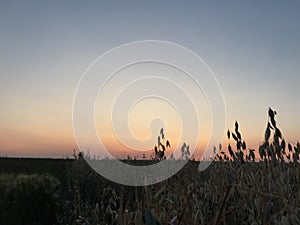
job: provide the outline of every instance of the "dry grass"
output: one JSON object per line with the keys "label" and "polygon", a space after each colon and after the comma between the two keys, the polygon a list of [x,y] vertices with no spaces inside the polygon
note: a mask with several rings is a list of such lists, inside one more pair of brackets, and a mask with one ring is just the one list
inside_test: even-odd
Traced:
{"label": "dry grass", "polygon": [[[164,182],[144,187],[126,187],[108,181],[89,170],[82,159],[75,161],[66,178],[66,185],[69,189],[69,201],[74,200],[72,204],[63,207],[63,213],[70,210],[71,214],[63,215],[60,220],[61,224],[74,224],[74,220],[78,224],[118,224],[122,225],[137,224],[145,224],[149,225],[160,224],[192,224],[196,225],[205,224],[296,224],[300,224],[300,175],[299,160],[300,146],[298,142],[296,145],[288,144],[288,151],[286,151],[286,145],[282,135],[276,124],[275,117],[276,113],[269,108],[269,118],[263,143],[259,148],[260,159],[255,159],[255,149],[247,149],[246,145],[239,130],[239,123],[235,123],[234,132],[227,131],[227,135],[230,143],[226,151],[220,146],[215,162],[205,171],[200,173],[197,169],[197,162],[190,161],[179,173]],[[232,148],[232,140],[236,145]]]}

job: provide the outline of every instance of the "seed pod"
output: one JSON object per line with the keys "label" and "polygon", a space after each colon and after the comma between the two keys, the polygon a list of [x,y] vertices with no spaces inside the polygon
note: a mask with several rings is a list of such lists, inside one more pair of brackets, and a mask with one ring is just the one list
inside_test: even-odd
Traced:
{"label": "seed pod", "polygon": [[230,139],[230,131],[228,129],[227,134],[228,139]]}
{"label": "seed pod", "polygon": [[290,153],[292,150],[292,146],[289,142],[288,147]]}
{"label": "seed pod", "polygon": [[245,141],[243,141],[242,146],[243,150],[246,150],[246,145]]}
{"label": "seed pod", "polygon": [[281,148],[284,152],[285,151],[286,145],[285,141],[286,140],[282,139],[281,144]]}
{"label": "seed pod", "polygon": [[241,140],[241,135],[239,131],[237,130],[236,129],[236,134],[238,139]]}
{"label": "seed pod", "polygon": [[269,122],[265,132],[265,141],[268,141],[270,137],[271,132],[270,131]]}
{"label": "seed pod", "polygon": [[238,141],[238,139],[234,133],[232,133],[232,136],[235,141]]}
{"label": "seed pod", "polygon": [[235,123],[235,131],[238,131],[239,125],[237,121]]}
{"label": "seed pod", "polygon": [[282,135],[280,130],[276,127],[275,129],[275,133],[278,137],[282,139]]}

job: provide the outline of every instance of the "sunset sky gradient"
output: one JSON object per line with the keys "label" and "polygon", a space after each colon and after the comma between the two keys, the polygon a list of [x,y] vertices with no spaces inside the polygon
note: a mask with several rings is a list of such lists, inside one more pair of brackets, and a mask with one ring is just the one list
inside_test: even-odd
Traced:
{"label": "sunset sky gradient", "polygon": [[[64,155],[72,155],[72,149],[77,148],[72,126],[72,106],[76,87],[83,73],[93,60],[112,48],[128,42],[149,39],[169,41],[185,46],[201,56],[214,72],[222,88],[226,105],[226,128],[233,129],[235,120],[239,121],[241,131],[249,147],[257,148],[263,137],[266,125],[268,106],[278,111],[277,121],[287,142],[300,142],[300,98],[300,5],[299,1],[226,1],[222,2],[200,1],[90,1],[9,1],[0,3],[0,123],[0,156],[62,157]],[[136,124],[132,128],[134,133],[141,138],[145,138],[150,132]],[[105,140],[115,152],[117,147],[108,135]],[[172,129],[167,131],[176,143],[176,126]],[[138,107],[134,113],[140,114]]]}

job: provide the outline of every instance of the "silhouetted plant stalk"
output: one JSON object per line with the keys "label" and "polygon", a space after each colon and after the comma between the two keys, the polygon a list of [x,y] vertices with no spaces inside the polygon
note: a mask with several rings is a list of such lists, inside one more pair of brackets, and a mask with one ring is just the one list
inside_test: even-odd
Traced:
{"label": "silhouetted plant stalk", "polygon": [[[263,143],[259,145],[258,152],[260,157],[260,161],[264,161],[267,165],[271,163],[275,165],[279,162],[292,162],[296,163],[299,161],[300,147],[299,141],[294,147],[291,143],[288,143],[288,153],[286,150],[286,143],[281,131],[277,125],[275,118],[277,112],[269,108],[268,113],[268,120],[265,132],[264,139]],[[227,149],[228,153],[222,150],[222,144],[219,145],[219,152],[220,153],[216,154],[216,147],[214,147],[214,152],[216,155],[215,159],[219,161],[231,161],[243,163],[252,161],[253,162],[257,161],[255,154],[255,149],[247,149],[246,142],[242,138],[242,136],[239,130],[239,125],[236,120],[234,132],[227,130],[227,137],[229,141],[232,138],[235,142],[236,149],[234,150],[230,142]]]}
{"label": "silhouetted plant stalk", "polygon": [[[68,204],[60,204],[62,214],[60,224],[84,224],[157,225],[161,224],[175,225],[192,224],[196,225],[211,224],[247,224],[251,225],[268,224],[300,224],[300,179],[299,156],[300,148],[299,144],[286,143],[276,121],[276,112],[270,108],[268,112],[268,118],[263,141],[259,146],[258,151],[248,148],[240,130],[239,123],[235,122],[233,131],[227,130],[228,146],[224,151],[222,145],[214,148],[216,159],[207,169],[201,173],[197,170],[198,166],[197,162],[191,161],[179,172],[167,180],[154,185],[143,187],[128,187],[119,185],[100,177],[86,166],[78,156],[73,167],[69,170],[64,183],[68,189],[64,201],[68,201]],[[167,147],[164,131],[161,131],[157,147],[161,144]],[[182,158],[186,157],[188,145],[184,144]],[[164,150],[161,145],[157,152]],[[80,196],[80,202],[75,199]],[[165,159],[159,156],[159,160]]]}

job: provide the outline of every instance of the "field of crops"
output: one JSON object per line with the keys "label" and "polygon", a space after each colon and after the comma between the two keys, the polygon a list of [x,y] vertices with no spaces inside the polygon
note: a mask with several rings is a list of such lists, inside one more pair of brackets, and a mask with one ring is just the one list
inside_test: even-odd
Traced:
{"label": "field of crops", "polygon": [[[300,144],[286,144],[280,130],[276,125],[274,111],[269,111],[269,121],[266,128],[264,142],[259,146],[258,153],[253,149],[248,149],[239,130],[239,124],[235,122],[234,131],[228,131],[227,136],[231,143],[225,149],[220,145],[214,161],[205,171],[198,172],[199,162],[189,161],[183,169],[169,179],[157,184],[140,187],[130,187],[114,183],[102,177],[92,170],[81,156],[73,160],[52,160],[0,159],[0,224],[18,225],[35,224],[52,224],[73,225],[77,224],[126,225],[132,224],[139,225],[145,224],[149,225],[168,224],[173,225],[188,224],[192,225],[209,224],[265,224],[300,225],[300,167],[299,162]],[[130,163],[139,165],[149,163],[149,161],[132,161]]]}
{"label": "field of crops", "polygon": [[289,163],[281,162],[276,164],[261,162],[214,162],[205,172],[197,172],[198,163],[191,161],[177,174],[171,178],[158,184],[144,187],[131,187],[115,184],[101,177],[89,168],[82,158],[71,162],[66,162],[65,172],[62,170],[63,175],[59,177],[49,174],[0,174],[0,218],[1,224],[296,224],[300,224],[300,168],[298,163]]}

